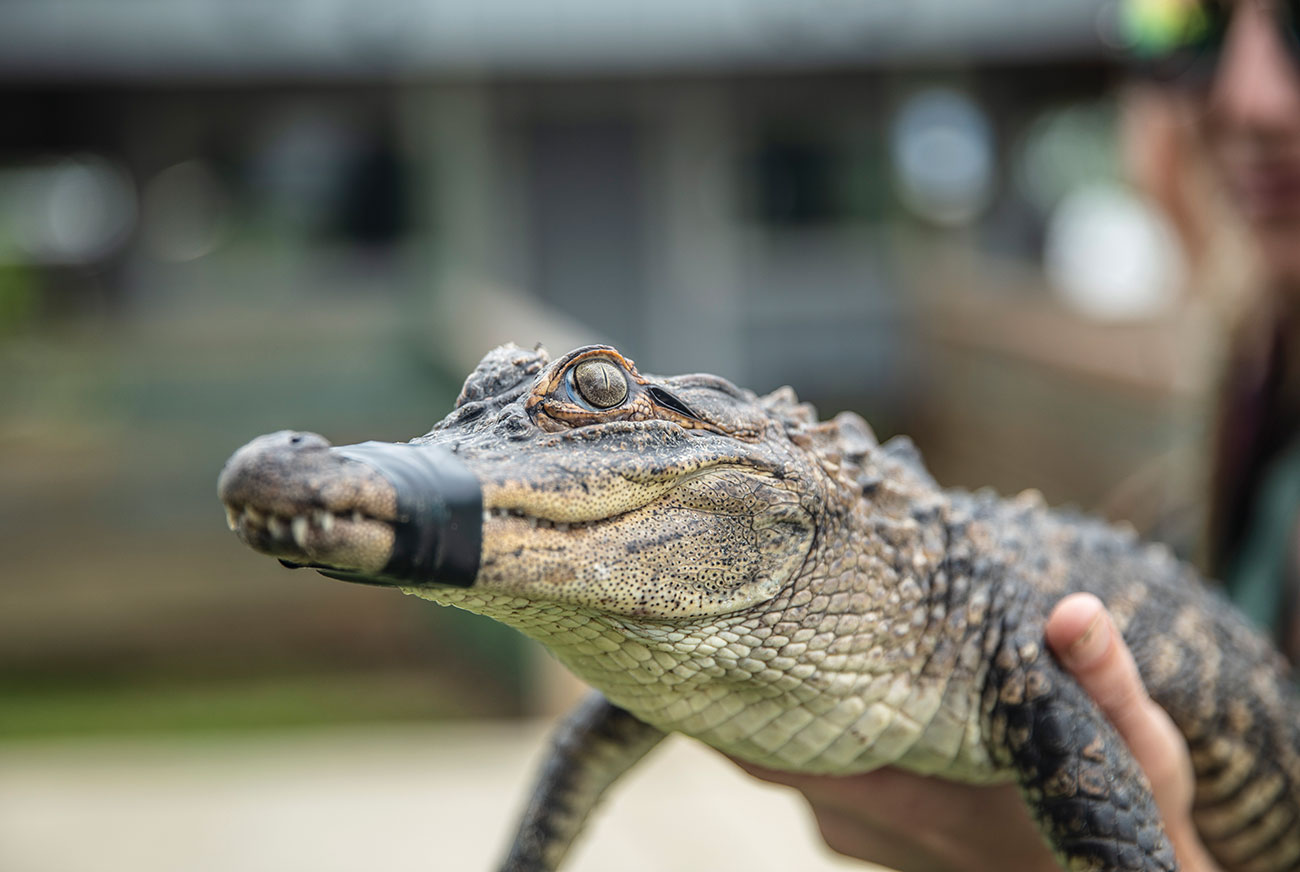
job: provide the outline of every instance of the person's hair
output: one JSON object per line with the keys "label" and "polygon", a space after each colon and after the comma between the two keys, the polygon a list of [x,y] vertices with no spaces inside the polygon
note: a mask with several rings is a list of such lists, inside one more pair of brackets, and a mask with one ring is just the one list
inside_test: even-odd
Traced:
{"label": "person's hair", "polygon": [[1165,213],[1181,242],[1187,265],[1183,333],[1187,353],[1183,357],[1194,402],[1180,416],[1192,434],[1178,454],[1180,470],[1171,490],[1179,496],[1161,501],[1166,507],[1191,501],[1195,509],[1178,506],[1191,520],[1178,535],[1194,541],[1177,542],[1209,575],[1222,576],[1247,522],[1248,508],[1277,437],[1272,431],[1281,397],[1278,353],[1287,340],[1274,296],[1264,282],[1246,230],[1227,202],[1197,132],[1197,102],[1174,90],[1134,83],[1121,95],[1123,152],[1129,178]]}

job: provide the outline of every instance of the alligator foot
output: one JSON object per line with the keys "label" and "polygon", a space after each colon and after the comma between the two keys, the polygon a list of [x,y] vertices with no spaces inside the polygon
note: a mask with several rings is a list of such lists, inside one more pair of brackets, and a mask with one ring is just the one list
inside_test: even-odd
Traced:
{"label": "alligator foot", "polygon": [[1042,832],[1064,869],[1091,872],[1175,872],[1177,865],[1146,778],[1128,748],[1097,706],[1034,639],[1027,635],[1006,644],[999,653],[990,676],[989,693],[992,697],[990,735],[1017,773],[1023,795]]}
{"label": "alligator foot", "polygon": [[558,728],[509,852],[499,872],[551,872],[557,868],[584,824],[591,810],[608,787],[663,739],[665,734],[610,703],[600,693],[592,693]]}

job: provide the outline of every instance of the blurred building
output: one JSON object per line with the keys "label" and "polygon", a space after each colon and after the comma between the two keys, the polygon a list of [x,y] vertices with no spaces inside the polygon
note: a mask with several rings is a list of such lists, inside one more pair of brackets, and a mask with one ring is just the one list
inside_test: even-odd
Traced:
{"label": "blurred building", "polygon": [[[37,664],[52,675],[261,676],[273,662],[289,675],[358,662],[397,675],[449,660],[446,693],[479,695],[459,708],[498,711],[518,704],[519,679],[497,678],[518,663],[439,617],[413,618],[403,602],[262,566],[228,542],[211,489],[222,459],[249,436],[288,425],[320,430],[339,440],[414,436],[443,414],[465,370],[493,343],[613,341],[651,372],[714,371],[761,391],[789,382],[828,412],[856,407],[884,432],[913,431],[945,482],[1044,487],[1051,499],[1090,503],[1170,436],[1167,401],[1178,388],[1163,297],[1140,292],[1165,280],[1155,267],[1121,289],[1121,319],[1052,294],[1051,264],[1105,261],[1054,243],[1053,215],[1073,191],[1118,182],[1111,89],[1116,79],[1100,0],[915,0],[732,0],[723,3],[394,0],[263,4],[217,0],[11,0],[0,5],[0,250],[0,542],[14,571],[0,582],[0,666],[24,688]],[[400,714],[411,684],[396,680],[386,700]]]}
{"label": "blurred building", "polygon": [[1100,3],[1058,0],[1025,9],[998,0],[910,3],[767,2],[599,4],[572,2],[297,4],[264,8],[216,0],[103,4],[59,1],[0,8],[0,63],[11,120],[0,143],[10,163],[91,155],[139,202],[105,203],[102,210],[134,212],[134,233],[125,217],[66,258],[75,262],[116,257],[134,271],[97,289],[115,305],[159,305],[179,293],[154,263],[200,260],[253,218],[288,244],[317,248],[325,237],[363,248],[406,242],[424,259],[407,264],[428,289],[455,294],[471,282],[510,288],[557,308],[654,365],[715,370],[761,388],[788,381],[827,395],[891,404],[910,389],[902,319],[913,236],[1034,263],[1045,216],[1014,179],[1016,150],[1045,111],[1101,98],[1112,76],[1098,28]]}

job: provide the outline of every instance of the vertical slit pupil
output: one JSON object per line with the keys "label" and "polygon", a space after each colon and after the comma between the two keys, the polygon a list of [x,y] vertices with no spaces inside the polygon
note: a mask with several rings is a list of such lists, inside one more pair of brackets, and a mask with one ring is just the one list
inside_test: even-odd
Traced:
{"label": "vertical slit pupil", "polygon": [[610,408],[619,404],[626,398],[628,391],[626,381],[618,367],[608,361],[600,360],[589,360],[581,363],[574,369],[574,381],[579,392],[586,401],[599,408]]}

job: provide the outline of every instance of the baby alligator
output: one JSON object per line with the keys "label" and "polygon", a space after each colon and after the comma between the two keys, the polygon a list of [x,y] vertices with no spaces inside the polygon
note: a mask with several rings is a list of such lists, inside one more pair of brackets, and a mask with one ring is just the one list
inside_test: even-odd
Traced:
{"label": "baby alligator", "polygon": [[739,759],[788,772],[851,774],[889,765],[969,783],[1015,782],[1061,866],[1073,870],[1172,870],[1176,866],[1143,774],[1104,716],[1044,648],[1043,627],[1051,606],[1069,591],[1092,590],[1108,605],[1154,698],[1188,739],[1196,775],[1194,822],[1215,858],[1233,871],[1300,869],[1300,704],[1277,654],[1167,550],[1100,522],[1048,510],[1033,493],[1011,499],[939,489],[906,439],[879,444],[862,418],[845,413],[823,422],[787,388],[759,397],[712,375],[647,377],[613,348],[591,345],[550,361],[545,352],[503,347],[488,354],[467,381],[450,415],[412,443],[333,446],[317,435],[284,431],[256,439],[229,459],[218,485],[233,530],[257,551],[340,578],[390,585],[423,598],[494,617],[539,641],[599,692],[562,726],[503,869],[515,871],[556,869],[600,793],[670,731],[682,732]]}

